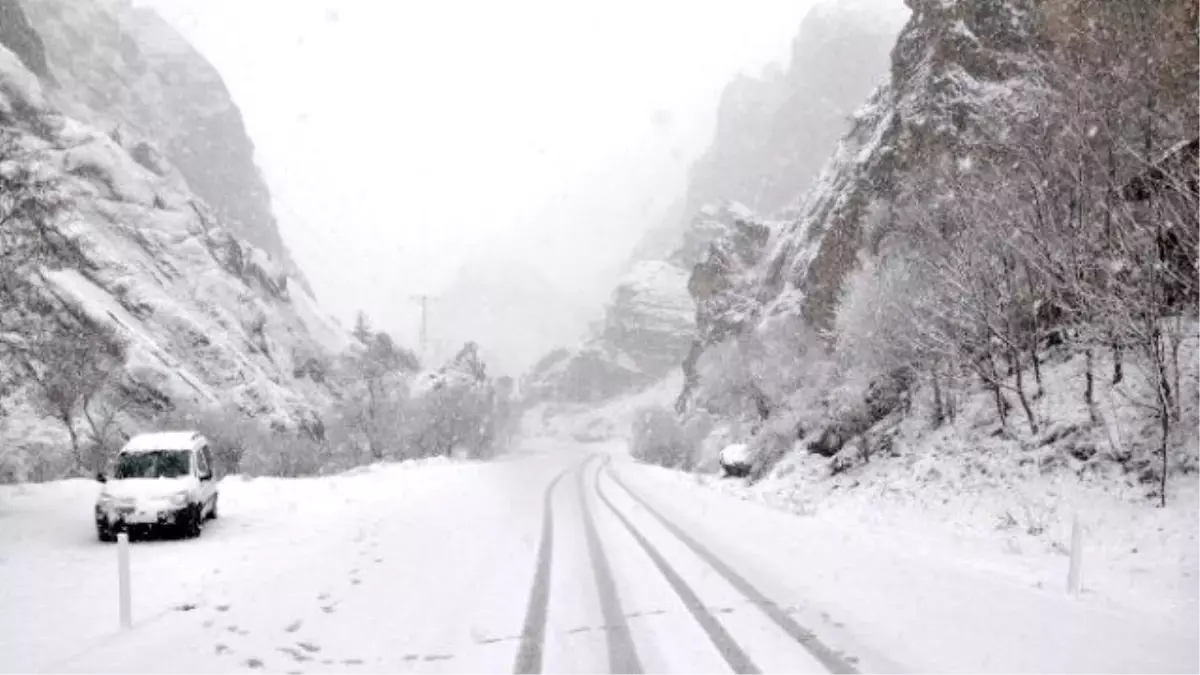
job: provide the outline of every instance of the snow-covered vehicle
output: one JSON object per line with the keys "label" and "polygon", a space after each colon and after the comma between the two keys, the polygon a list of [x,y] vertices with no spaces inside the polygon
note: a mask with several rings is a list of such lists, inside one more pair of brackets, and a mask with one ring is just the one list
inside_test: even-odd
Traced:
{"label": "snow-covered vehicle", "polygon": [[739,443],[728,445],[719,452],[719,463],[726,477],[743,477],[748,475],[752,466],[753,456],[748,445]]}
{"label": "snow-covered vehicle", "polygon": [[103,486],[95,505],[95,521],[98,538],[107,542],[115,540],[116,532],[140,528],[170,527],[187,537],[199,537],[204,520],[217,518],[218,492],[208,440],[198,432],[177,431],[143,434],[131,438],[119,452],[112,465],[111,475],[99,474],[96,478]]}

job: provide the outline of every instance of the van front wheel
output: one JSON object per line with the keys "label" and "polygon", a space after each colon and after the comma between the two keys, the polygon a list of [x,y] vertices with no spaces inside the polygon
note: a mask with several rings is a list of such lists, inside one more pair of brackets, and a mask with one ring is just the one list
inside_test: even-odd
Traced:
{"label": "van front wheel", "polygon": [[183,515],[180,522],[180,527],[182,535],[186,538],[196,538],[200,536],[202,531],[202,513],[199,506],[191,506]]}

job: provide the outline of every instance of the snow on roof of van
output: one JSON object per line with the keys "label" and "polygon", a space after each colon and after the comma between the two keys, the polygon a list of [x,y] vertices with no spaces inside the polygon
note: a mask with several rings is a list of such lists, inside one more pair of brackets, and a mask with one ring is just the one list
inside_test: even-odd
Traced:
{"label": "snow on roof of van", "polygon": [[141,434],[131,438],[121,452],[133,452],[157,450],[186,450],[195,447],[198,433],[194,431],[175,431],[171,432],[164,432]]}

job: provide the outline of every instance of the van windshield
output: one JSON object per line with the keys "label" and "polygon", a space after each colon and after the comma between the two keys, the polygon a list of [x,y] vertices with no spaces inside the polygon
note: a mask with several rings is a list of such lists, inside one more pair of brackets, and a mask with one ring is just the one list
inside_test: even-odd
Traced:
{"label": "van windshield", "polygon": [[132,453],[122,453],[118,458],[114,473],[115,478],[119,479],[138,478],[176,478],[188,475],[190,471],[191,452],[183,450],[155,450]]}

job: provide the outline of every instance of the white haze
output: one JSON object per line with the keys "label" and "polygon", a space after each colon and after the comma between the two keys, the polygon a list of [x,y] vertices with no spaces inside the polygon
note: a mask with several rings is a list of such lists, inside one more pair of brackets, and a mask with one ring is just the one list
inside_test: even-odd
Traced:
{"label": "white haze", "polygon": [[[272,193],[284,237],[324,305],[346,321],[359,309],[415,347],[419,312],[410,295],[450,293],[433,310],[451,321],[433,322],[436,357],[469,334],[483,344],[509,373],[524,367],[539,353],[583,331],[586,319],[598,317],[600,305],[635,242],[682,192],[687,167],[709,141],[720,90],[738,71],[753,73],[788,56],[791,39],[810,3],[804,0],[757,0],[752,3],[629,0],[426,2],[280,0],[145,0],[189,38],[217,66],[240,107]],[[502,334],[517,320],[538,323],[537,340],[505,341]],[[486,299],[463,298],[464,290],[488,285]]]}

